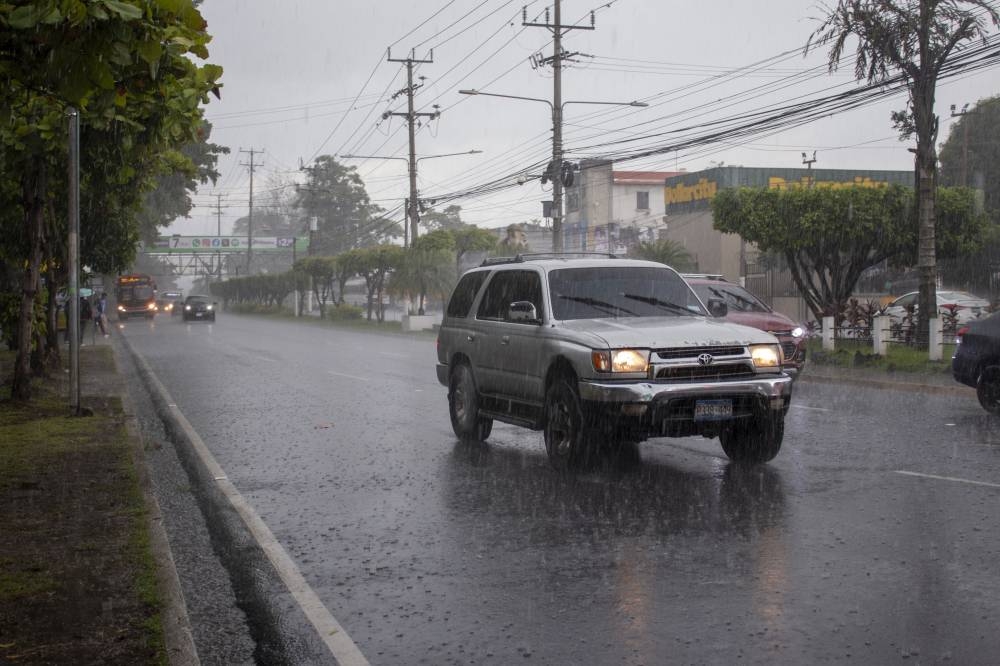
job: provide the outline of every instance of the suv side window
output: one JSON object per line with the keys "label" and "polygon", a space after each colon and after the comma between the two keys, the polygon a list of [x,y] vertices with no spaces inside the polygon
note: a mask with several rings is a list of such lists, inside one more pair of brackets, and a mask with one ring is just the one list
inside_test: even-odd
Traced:
{"label": "suv side window", "polygon": [[516,301],[529,301],[535,305],[539,319],[543,317],[542,292],[540,277],[537,272],[521,270],[498,271],[487,286],[477,314],[477,318],[498,321],[506,321],[510,304]]}
{"label": "suv side window", "polygon": [[476,295],[488,274],[489,273],[481,271],[477,272],[468,273],[462,277],[455,289],[449,301],[446,312],[446,316],[463,318],[467,316],[472,305]]}

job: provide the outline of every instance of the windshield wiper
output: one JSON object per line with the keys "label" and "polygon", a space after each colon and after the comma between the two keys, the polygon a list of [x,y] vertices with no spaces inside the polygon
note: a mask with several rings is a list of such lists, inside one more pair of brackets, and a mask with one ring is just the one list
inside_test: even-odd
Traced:
{"label": "windshield wiper", "polygon": [[623,294],[624,297],[630,299],[671,310],[686,315],[695,316],[697,315],[686,307],[670,302],[653,297],[636,294]]}
{"label": "windshield wiper", "polygon": [[617,305],[590,297],[583,297],[560,295],[559,298],[581,303],[602,309],[613,315],[619,312],[624,313],[630,316],[637,316],[636,313]]}

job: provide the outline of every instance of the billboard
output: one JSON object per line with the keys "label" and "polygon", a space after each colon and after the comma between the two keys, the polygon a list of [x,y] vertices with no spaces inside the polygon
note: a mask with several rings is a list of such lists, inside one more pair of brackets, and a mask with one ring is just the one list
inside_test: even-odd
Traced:
{"label": "billboard", "polygon": [[[149,254],[194,253],[243,253],[248,250],[249,240],[247,236],[160,236],[153,244],[140,244],[140,250]],[[308,247],[308,238],[286,237],[253,237],[251,249],[255,252],[290,252],[294,251],[306,253]]]}

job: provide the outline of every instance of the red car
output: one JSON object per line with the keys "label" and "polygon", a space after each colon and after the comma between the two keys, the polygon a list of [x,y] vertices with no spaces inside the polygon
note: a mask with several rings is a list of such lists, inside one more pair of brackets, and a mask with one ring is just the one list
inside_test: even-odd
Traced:
{"label": "red car", "polygon": [[729,308],[724,320],[756,328],[773,334],[781,344],[783,355],[782,369],[794,379],[801,370],[806,360],[806,339],[804,327],[783,314],[776,312],[744,288],[736,284],[729,282],[719,275],[697,275],[689,274],[683,276],[702,302],[707,303],[710,298],[723,300]]}

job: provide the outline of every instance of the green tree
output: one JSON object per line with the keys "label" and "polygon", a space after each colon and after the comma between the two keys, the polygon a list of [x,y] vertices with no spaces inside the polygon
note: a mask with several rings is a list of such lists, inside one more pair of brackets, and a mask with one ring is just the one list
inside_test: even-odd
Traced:
{"label": "green tree", "polygon": [[473,225],[465,225],[459,228],[450,231],[454,239],[456,270],[460,274],[463,260],[469,253],[480,252],[495,252],[497,248],[499,239],[490,231]]}
{"label": "green tree", "polygon": [[[98,220],[93,233],[103,235],[100,242],[81,237],[81,258],[84,263],[117,266],[133,256],[138,235],[135,217],[142,195],[150,188],[153,176],[164,169],[169,151],[195,139],[208,93],[218,91],[219,66],[197,64],[195,60],[208,58],[206,24],[191,0],[102,0],[38,0],[28,3],[0,5],[0,114],[1,180],[17,182],[14,199],[7,199],[13,188],[5,187],[0,208],[14,208],[18,215],[0,217],[2,239],[18,239],[5,247],[4,254],[23,266],[17,352],[11,396],[24,401],[30,397],[30,358],[35,323],[34,314],[46,250],[53,261],[61,216],[55,214],[61,201],[64,209],[67,137],[65,116],[70,106],[77,109],[81,120],[81,147],[88,146],[87,172],[81,175],[81,224],[86,214]],[[83,253],[96,247],[104,250],[91,258]]]}
{"label": "green tree", "polygon": [[937,158],[936,145],[939,119],[934,112],[937,81],[943,67],[958,45],[979,38],[985,45],[987,18],[995,25],[1000,23],[1000,15],[989,0],[839,0],[818,29],[811,36],[805,48],[829,46],[828,59],[830,72],[836,70],[850,38],[857,38],[854,72],[856,79],[871,82],[882,82],[900,74],[910,90],[907,109],[893,113],[893,120],[904,139],[915,137],[915,173],[917,192],[917,222],[919,231],[918,270],[920,281],[919,314],[917,332],[918,339],[929,340],[929,317],[936,315],[935,199]]}
{"label": "green tree", "polygon": [[387,279],[391,271],[402,265],[404,253],[403,248],[393,245],[380,245],[354,251],[349,261],[354,264],[357,273],[365,280],[367,295],[367,318],[370,322],[374,315],[380,323],[384,321],[383,297],[387,286]]}
{"label": "green tree", "polygon": [[297,260],[294,266],[295,270],[308,276],[311,280],[313,293],[319,308],[321,319],[325,319],[327,303],[332,301],[336,302],[337,298],[334,289],[334,284],[336,272],[337,258],[321,256],[312,256]]}
{"label": "green tree", "polygon": [[[724,189],[713,198],[712,207],[715,228],[721,232],[737,234],[763,251],[780,254],[787,264],[794,280],[813,315],[819,320],[827,313],[838,312],[848,300],[862,272],[884,261],[900,265],[912,264],[919,243],[913,189],[894,185],[884,188],[866,188],[781,190],[762,188]],[[973,250],[981,239],[986,217],[975,213],[974,198],[969,190],[943,188],[938,192],[937,251],[942,256],[955,256]]]}
{"label": "green tree", "polygon": [[217,169],[218,156],[230,152],[229,148],[209,141],[213,125],[207,121],[202,121],[196,132],[196,140],[188,143],[178,149],[165,151],[163,159],[166,164],[164,171],[156,176],[154,188],[145,195],[142,209],[138,218],[140,239],[150,243],[159,236],[161,228],[169,226],[175,219],[188,217],[192,208],[191,195],[195,193],[199,185],[216,184],[220,175]]}
{"label": "green tree", "polygon": [[381,216],[382,210],[371,203],[363,182],[355,168],[346,166],[336,161],[332,156],[322,155],[317,158],[313,166],[306,168],[307,182],[298,188],[296,204],[304,216],[317,218],[317,229],[313,236],[312,247],[316,253],[334,256],[351,249],[374,246],[402,233],[399,224],[386,220]]}
{"label": "green tree", "polygon": [[690,254],[683,246],[676,242],[668,239],[662,239],[657,241],[647,242],[641,242],[631,250],[630,255],[637,258],[654,261],[668,265],[680,272],[689,272],[695,269],[694,262]]}
{"label": "green tree", "polygon": [[389,285],[390,293],[407,296],[417,302],[418,314],[424,314],[426,298],[429,293],[447,293],[455,283],[455,241],[451,232],[444,229],[437,229],[417,238],[409,249],[405,250],[401,263],[392,274]]}
{"label": "green tree", "polygon": [[462,208],[457,205],[450,205],[439,212],[433,209],[429,209],[421,214],[421,221],[428,230],[454,230],[462,228],[466,224],[462,222],[460,214]]}
{"label": "green tree", "polygon": [[966,186],[983,191],[983,205],[994,223],[1000,223],[1000,96],[995,96],[981,100],[952,123],[948,136],[940,149],[940,184],[947,186]]}

